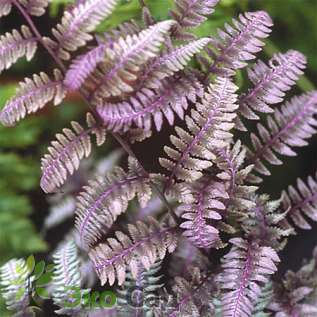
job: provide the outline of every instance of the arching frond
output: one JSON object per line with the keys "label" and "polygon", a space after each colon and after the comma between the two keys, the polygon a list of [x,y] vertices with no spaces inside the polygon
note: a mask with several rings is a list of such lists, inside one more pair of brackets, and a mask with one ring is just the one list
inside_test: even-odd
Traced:
{"label": "arching frond", "polygon": [[22,259],[12,259],[3,265],[0,269],[0,280],[1,294],[4,299],[6,303],[7,309],[17,312],[17,314],[13,316],[27,317],[32,316],[28,310],[28,306],[30,301],[29,295],[30,289],[30,276],[29,278],[30,273],[27,266],[25,261]]}
{"label": "arching frond", "polygon": [[46,9],[50,1],[51,0],[19,0],[18,2],[22,4],[28,13],[35,16],[39,16],[43,15],[46,11]]}
{"label": "arching frond", "polygon": [[219,0],[175,0],[176,10],[170,10],[170,16],[178,22],[173,31],[172,35],[177,38],[181,39],[190,40],[194,38],[193,34],[187,32],[188,29],[197,27],[205,21],[207,20],[207,16],[213,13],[215,7]]}
{"label": "arching frond", "polygon": [[244,317],[253,316],[254,305],[261,292],[261,288],[269,281],[268,276],[274,274],[277,268],[275,263],[279,262],[279,258],[277,254],[272,248],[259,246],[255,241],[251,242],[247,242],[241,238],[234,238],[229,241],[233,244],[231,251],[224,257],[222,265],[223,271],[219,276],[219,281],[223,290],[222,305],[223,317]]}
{"label": "arching frond", "polygon": [[245,62],[255,58],[254,54],[260,52],[264,44],[260,39],[267,37],[271,31],[272,21],[269,15],[264,11],[258,11],[256,12],[248,12],[239,15],[239,19],[233,19],[232,22],[233,26],[225,23],[225,31],[221,30],[218,30],[218,38],[213,39],[212,44],[212,49],[208,49],[207,51],[214,61],[209,68],[209,72],[230,75],[234,74],[234,70],[245,67],[248,64]]}
{"label": "arching frond", "polygon": [[37,49],[37,40],[28,27],[22,24],[21,31],[15,30],[14,29],[11,33],[7,32],[6,34],[0,36],[0,73],[5,69],[10,68],[12,64],[13,64],[20,58],[25,56],[28,62],[32,59]]}
{"label": "arching frond", "polygon": [[224,148],[218,149],[216,153],[217,155],[216,161],[217,167],[222,171],[216,175],[224,183],[228,196],[228,198],[225,204],[228,210],[238,210],[240,211],[249,210],[256,204],[252,200],[252,195],[258,187],[246,185],[246,179],[252,170],[253,166],[249,165],[243,168],[243,163],[245,162],[246,152],[246,148],[242,146],[241,141],[239,140],[231,147],[229,146]]}
{"label": "arching frond", "polygon": [[98,83],[92,94],[94,102],[100,98],[107,98],[111,96],[118,96],[124,93],[128,93],[133,91],[133,87],[130,84],[137,79],[136,72],[140,71],[140,66],[145,64],[150,59],[154,57],[158,54],[161,45],[164,41],[165,36],[169,31],[174,22],[172,21],[163,21],[151,26],[137,34],[129,35],[125,38],[120,38],[108,48],[106,50],[105,62],[101,63],[94,75]]}
{"label": "arching frond", "polygon": [[[270,106],[277,103],[282,102],[286,91],[290,89],[295,83],[299,76],[303,74],[303,70],[306,64],[306,57],[298,51],[290,50],[284,54],[278,53],[274,55],[269,62],[269,66],[260,60],[255,64],[252,68],[248,69],[248,76],[250,80],[255,86],[239,98],[239,113],[245,118],[253,120],[258,120],[259,118],[255,111],[266,113],[273,112]],[[245,130],[243,126],[238,128]]]}
{"label": "arching frond", "polygon": [[[291,147],[301,147],[307,145],[307,139],[316,133],[317,121],[315,118],[317,111],[317,92],[313,91],[294,98],[289,102],[283,105],[280,109],[276,109],[274,115],[267,117],[267,127],[263,126],[260,122],[257,126],[260,138],[252,132],[251,137],[254,152],[248,152],[248,163],[254,164],[254,170],[263,175],[270,175],[270,173],[263,163],[264,160],[274,165],[279,165],[283,162],[277,157],[275,153],[288,156],[294,156],[297,154]],[[250,180],[254,182],[260,182],[261,178],[254,175]]]}
{"label": "arching frond", "polygon": [[53,100],[55,106],[61,103],[65,96],[66,92],[62,82],[62,73],[56,69],[54,71],[54,80],[51,80],[46,74],[42,72],[39,74],[34,74],[32,79],[27,78],[22,82],[20,82],[16,95],[6,103],[0,114],[0,122],[7,126],[11,126],[22,119],[28,114],[34,113],[41,109],[49,102]]}
{"label": "arching frond", "polygon": [[98,24],[105,18],[110,15],[118,0],[88,0],[83,2],[78,2],[70,11],[66,10],[62,18],[61,23],[56,26],[52,31],[53,34],[57,41],[57,43],[48,38],[44,39],[48,45],[52,47],[57,56],[62,59],[67,60],[70,58],[69,52],[72,52],[85,45],[87,41],[89,41],[93,38],[89,33],[93,31]]}
{"label": "arching frond", "polygon": [[157,132],[161,130],[163,122],[163,115],[171,126],[174,122],[175,112],[182,120],[184,117],[184,113],[188,106],[188,101],[196,102],[197,96],[201,96],[203,92],[202,86],[194,76],[188,74],[180,77],[176,76],[172,78],[161,81],[161,88],[154,90],[143,88],[127,101],[116,103],[104,103],[96,108],[106,127],[116,132],[120,131],[124,132],[128,130],[134,125],[139,128],[149,131],[152,127],[152,121],[153,119]]}
{"label": "arching frond", "polygon": [[212,181],[208,176],[190,184],[185,184],[180,198],[183,203],[180,208],[183,212],[181,216],[183,219],[183,223],[179,226],[185,230],[183,234],[198,248],[204,248],[217,247],[220,243],[219,232],[217,228],[217,224],[222,218],[221,213],[225,208],[225,206],[221,200],[229,198],[222,184]]}
{"label": "arching frond", "polygon": [[102,145],[105,141],[105,129],[99,126],[91,114],[87,113],[87,121],[88,129],[85,130],[78,122],[72,122],[72,126],[73,130],[64,128],[62,133],[56,135],[57,140],[52,142],[50,147],[48,148],[49,154],[45,154],[41,161],[41,167],[42,171],[41,184],[42,189],[46,192],[52,192],[57,188],[64,184],[67,178],[68,174],[72,175],[78,168],[81,160],[85,157],[89,156],[91,152],[91,134],[96,135],[96,142],[98,146]]}
{"label": "arching frond", "polygon": [[201,171],[211,166],[212,162],[215,158],[215,149],[223,147],[227,145],[233,135],[229,131],[234,126],[232,122],[237,115],[233,112],[239,107],[235,104],[237,97],[235,93],[237,87],[228,79],[218,77],[215,84],[211,84],[204,96],[201,103],[196,103],[196,109],[192,109],[191,116],[186,116],[185,118],[189,133],[179,127],[175,129],[178,136],[171,136],[170,138],[175,148],[164,147],[165,152],[171,159],[160,158],[160,164],[165,168],[171,172],[167,182],[166,188],[169,188],[174,178],[181,180],[192,181],[202,177]]}
{"label": "arching frond", "polygon": [[85,54],[78,57],[73,61],[65,76],[64,83],[67,88],[71,90],[76,90],[80,88],[87,78],[96,68],[99,63],[104,60],[105,56],[106,46],[102,44],[90,50],[90,51]]}
{"label": "arching frond", "polygon": [[76,219],[76,225],[82,245],[87,248],[92,246],[101,236],[101,235],[111,227],[119,215],[126,211],[129,202],[137,195],[141,206],[144,207],[151,196],[151,188],[149,184],[149,176],[144,174],[137,161],[130,157],[129,160],[129,168],[128,173],[118,167],[104,177],[98,177],[94,180],[89,182],[84,188],[77,198]]}
{"label": "arching frond", "polygon": [[2,0],[0,3],[0,17],[8,15],[11,11],[12,7],[12,0]]}
{"label": "arching frond", "polygon": [[291,185],[282,194],[282,199],[283,207],[285,211],[295,224],[297,226],[302,229],[311,229],[311,225],[307,221],[304,216],[306,216],[312,220],[317,221],[317,172],[314,178],[313,176],[308,176],[306,183],[299,178],[298,178],[296,187]]}
{"label": "arching frond", "polygon": [[73,316],[75,313],[80,311],[81,307],[81,303],[78,303],[78,306],[72,307],[68,307],[72,305],[66,305],[66,303],[71,304],[74,299],[72,295],[75,292],[82,292],[81,288],[81,279],[79,265],[79,261],[77,253],[77,248],[74,242],[71,240],[68,242],[57,251],[53,254],[54,264],[54,268],[52,282],[52,295],[54,304],[60,307],[60,309],[54,312],[58,314],[69,315]]}
{"label": "arching frond", "polygon": [[210,42],[210,38],[201,38],[188,44],[176,47],[172,50],[170,52],[166,53],[161,56],[151,60],[148,66],[146,67],[138,80],[143,87],[152,88],[161,88],[161,80],[167,77],[169,77],[180,71],[184,69],[194,55],[198,53]]}
{"label": "arching frond", "polygon": [[117,278],[118,284],[121,285],[124,283],[126,276],[126,268],[129,267],[132,275],[135,279],[139,262],[147,269],[154,264],[157,259],[163,259],[167,251],[172,253],[176,246],[177,240],[175,236],[175,228],[170,227],[164,228],[153,218],[148,218],[147,224],[139,221],[134,225],[128,225],[130,237],[122,232],[117,231],[114,238],[108,238],[107,242],[99,244],[88,253],[94,264],[97,273],[103,286],[108,281],[112,286]]}

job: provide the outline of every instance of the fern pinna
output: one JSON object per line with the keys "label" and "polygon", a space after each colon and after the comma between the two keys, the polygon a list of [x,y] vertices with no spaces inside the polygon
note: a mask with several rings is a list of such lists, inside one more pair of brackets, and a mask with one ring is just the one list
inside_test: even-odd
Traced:
{"label": "fern pinna", "polygon": [[[278,253],[286,245],[288,236],[296,233],[294,225],[302,229],[311,229],[311,220],[317,221],[317,184],[316,175],[291,185],[273,200],[261,189],[263,178],[271,174],[270,165],[282,165],[282,156],[294,156],[317,131],[317,91],[306,92],[283,102],[286,95],[303,73],[307,62],[303,54],[294,50],[274,54],[267,63],[256,59],[272,29],[273,23],[267,11],[247,12],[229,22],[213,36],[198,38],[192,31],[207,20],[216,8],[218,0],[175,0],[166,20],[157,21],[144,1],[140,1],[142,20],[125,22],[103,34],[95,33],[96,27],[120,5],[118,0],[80,0],[67,7],[51,35],[42,36],[31,17],[44,15],[49,0],[3,0],[0,4],[0,16],[5,17],[15,8],[25,19],[25,25],[0,36],[0,72],[5,71],[21,58],[32,59],[40,46],[47,50],[56,64],[51,72],[35,74],[21,82],[14,97],[7,101],[0,114],[1,124],[12,127],[26,117],[44,108],[49,103],[60,105],[70,92],[77,91],[88,108],[85,123],[75,121],[58,133],[42,159],[42,175],[40,184],[44,192],[52,194],[50,201],[58,201],[45,221],[45,231],[71,217],[75,217],[75,229],[69,232],[53,256],[54,264],[53,277],[49,289],[59,314],[91,316],[209,316],[221,317],[276,316],[316,316],[317,299],[316,266],[304,266],[298,273],[289,273],[283,280],[273,277],[280,261]],[[1,285],[8,308],[23,316],[29,312],[30,295],[23,286],[31,286],[34,281],[22,259],[12,259],[1,268]],[[64,304],[69,288],[80,287],[88,280],[94,285],[96,273],[102,284],[119,290],[120,298],[117,305],[108,310],[97,311],[82,300],[74,309],[67,309]],[[167,126],[175,130],[164,144],[154,172],[144,168],[150,164],[135,155],[131,145],[160,134]],[[96,165],[91,155],[95,137],[97,146],[104,145],[107,140],[115,139],[124,151],[114,152]],[[135,308],[128,297],[132,286],[139,288],[150,301]],[[237,76],[245,66],[251,84],[249,88],[239,90]],[[117,167],[123,152],[128,156],[127,167]],[[214,249],[220,249],[224,256],[216,261]],[[257,132],[253,132],[250,120],[257,121]],[[241,134],[250,130],[250,137]]]}

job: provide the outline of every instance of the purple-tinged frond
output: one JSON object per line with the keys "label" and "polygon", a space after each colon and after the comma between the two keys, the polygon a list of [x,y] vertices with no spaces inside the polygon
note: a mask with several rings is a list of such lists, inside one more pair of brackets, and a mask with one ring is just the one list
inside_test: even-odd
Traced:
{"label": "purple-tinged frond", "polygon": [[311,225],[307,221],[304,216],[305,216],[314,221],[317,221],[317,174],[316,172],[315,177],[311,176],[308,177],[306,183],[299,178],[298,177],[297,184],[297,188],[290,185],[287,190],[283,191],[282,195],[282,199],[283,207],[285,211],[295,224],[297,226],[302,229],[311,229]]}
{"label": "purple-tinged frond", "polygon": [[[253,147],[253,151],[248,151],[248,163],[254,164],[254,170],[260,174],[265,175],[270,175],[269,171],[262,162],[266,161],[274,165],[279,165],[283,162],[277,157],[275,153],[288,156],[295,156],[296,152],[291,148],[306,146],[309,138],[317,132],[317,120],[315,117],[317,113],[317,91],[313,91],[293,98],[290,102],[285,103],[280,109],[276,109],[274,115],[267,117],[267,127],[259,123],[257,126],[260,137],[252,133],[251,138]],[[258,176],[252,175],[249,181],[256,182],[262,181]]]}
{"label": "purple-tinged frond", "polygon": [[155,90],[144,88],[128,100],[118,103],[107,103],[97,106],[97,110],[104,123],[107,128],[116,132],[121,131],[125,132],[133,126],[144,129],[148,131],[152,129],[152,119],[155,124],[156,130],[160,131],[162,127],[164,115],[170,125],[173,125],[174,121],[175,113],[183,120],[185,111],[188,107],[188,101],[195,102],[198,96],[202,96],[202,87],[195,77],[190,75],[185,76],[166,79],[161,82],[161,88]]}
{"label": "purple-tinged frond", "polygon": [[5,16],[9,14],[10,14],[12,7],[12,0],[1,0],[0,5],[0,17]]}
{"label": "purple-tinged frond", "polygon": [[138,77],[137,74],[146,63],[152,58],[157,56],[165,39],[165,37],[174,23],[174,21],[168,20],[153,25],[137,34],[129,35],[125,38],[120,38],[110,46],[107,46],[106,50],[105,61],[99,65],[98,70],[94,73],[94,77],[98,83],[91,94],[93,103],[103,98],[107,98],[113,96],[119,96],[123,94],[133,92],[132,83],[136,81]]}
{"label": "purple-tinged frond", "polygon": [[60,24],[57,25],[52,31],[57,43],[49,38],[44,38],[46,44],[50,46],[59,58],[66,60],[70,59],[70,52],[76,51],[80,47],[85,45],[89,41],[93,39],[92,35],[90,34],[103,19],[110,15],[118,0],[88,0],[74,6],[71,11],[65,11]]}
{"label": "purple-tinged frond", "polygon": [[[290,50],[284,54],[278,53],[271,58],[268,65],[259,60],[252,68],[248,69],[248,77],[255,86],[239,98],[239,113],[244,117],[251,120],[260,120],[256,112],[268,113],[273,111],[270,105],[276,104],[282,102],[286,92],[295,84],[300,75],[302,75],[306,65],[306,57],[298,51]],[[240,129],[245,130],[242,125]]]}
{"label": "purple-tinged frond", "polygon": [[171,51],[160,56],[150,61],[149,65],[145,68],[138,81],[142,87],[151,88],[159,88],[161,85],[161,80],[167,77],[169,77],[180,71],[184,70],[185,67],[190,61],[193,56],[198,53],[210,42],[210,38],[201,38],[188,44],[176,47]]}
{"label": "purple-tinged frond", "polygon": [[38,16],[42,16],[46,11],[46,7],[47,8],[50,1],[51,0],[19,0],[18,2],[23,6],[30,15]]}
{"label": "purple-tinged frond", "polygon": [[189,29],[198,27],[202,23],[207,20],[207,16],[212,14],[214,12],[214,8],[220,0],[175,0],[176,10],[171,10],[170,15],[177,23],[174,28],[172,34],[173,37],[183,40],[192,40],[196,36],[186,31]]}
{"label": "purple-tinged frond", "polygon": [[66,91],[63,85],[61,72],[55,68],[54,73],[54,80],[51,80],[45,73],[35,74],[32,79],[28,78],[21,82],[15,96],[6,103],[0,114],[0,122],[7,126],[12,126],[17,122],[24,118],[28,114],[34,113],[41,109],[49,102],[53,100],[55,106],[56,105],[60,104],[65,97]]}
{"label": "purple-tinged frond", "polygon": [[210,248],[219,246],[221,242],[218,229],[216,227],[218,222],[222,219],[221,212],[226,208],[222,201],[223,200],[228,199],[228,195],[225,190],[223,184],[211,181],[207,176],[191,184],[185,184],[180,199],[183,202],[180,206],[182,213],[183,222],[181,223],[180,227],[185,230],[183,234],[185,236],[198,248]]}
{"label": "purple-tinged frond", "polygon": [[41,167],[42,171],[41,184],[42,189],[47,193],[53,192],[59,187],[63,185],[69,175],[71,175],[79,168],[80,162],[84,157],[88,157],[91,152],[91,134],[95,134],[96,138],[96,142],[98,146],[103,144],[105,141],[105,129],[97,125],[96,121],[89,112],[87,115],[87,122],[88,128],[86,131],[78,122],[71,122],[72,129],[63,129],[63,133],[56,134],[56,140],[52,142],[50,147],[48,148],[49,154],[45,154],[41,161]]}
{"label": "purple-tinged frond", "polygon": [[260,39],[266,38],[271,31],[272,21],[269,15],[264,11],[258,11],[256,12],[249,12],[239,15],[239,20],[233,19],[233,26],[225,23],[225,31],[221,30],[218,30],[218,38],[214,38],[212,42],[212,48],[207,50],[213,61],[208,71],[211,73],[215,73],[225,75],[233,75],[235,70],[245,67],[247,64],[246,62],[255,58],[255,54],[262,50],[264,44]]}
{"label": "purple-tinged frond", "polygon": [[93,263],[96,271],[103,285],[108,281],[112,286],[117,278],[118,284],[121,285],[124,283],[126,276],[126,269],[128,266],[134,279],[138,271],[138,265],[140,264],[148,270],[158,259],[162,260],[166,256],[166,252],[173,252],[177,244],[177,239],[175,233],[175,228],[170,227],[164,228],[156,219],[148,217],[146,224],[139,221],[134,225],[128,225],[129,236],[117,230],[114,238],[108,238],[106,242],[98,244],[96,247],[90,250],[89,255]]}
{"label": "purple-tinged frond", "polygon": [[274,274],[277,270],[276,263],[280,261],[278,255],[272,248],[260,246],[254,241],[250,242],[246,241],[241,238],[234,238],[230,240],[233,245],[229,253],[225,255],[222,264],[223,271],[219,275],[218,280],[221,284],[223,292],[222,299],[222,311],[223,317],[251,317],[254,309],[254,305],[261,292],[261,288],[269,282],[269,275]]}
{"label": "purple-tinged frond", "polygon": [[255,204],[252,199],[252,196],[258,187],[246,185],[246,179],[252,170],[253,166],[249,165],[245,167],[242,167],[246,157],[246,148],[242,145],[239,139],[234,145],[219,149],[215,152],[217,156],[216,161],[217,167],[221,170],[216,176],[224,183],[229,198],[225,201],[226,209],[226,215],[231,210],[249,211]]}
{"label": "purple-tinged frond", "polygon": [[125,212],[128,206],[128,202],[137,195],[141,206],[144,208],[151,196],[151,188],[149,185],[149,177],[144,174],[136,162],[133,158],[129,158],[129,171],[127,172],[118,167],[112,172],[103,177],[97,177],[95,180],[89,181],[88,185],[83,188],[83,190],[77,197],[76,219],[75,221],[81,243],[84,248],[88,249],[97,242],[100,238],[113,224],[119,215]]}
{"label": "purple-tinged frond", "polygon": [[106,46],[101,44],[89,51],[89,52],[78,57],[73,61],[65,75],[64,84],[69,90],[76,90],[80,88],[89,76],[96,68],[98,64],[104,60],[105,54]]}
{"label": "purple-tinged frond", "polygon": [[0,73],[5,69],[10,68],[12,64],[13,64],[20,58],[25,56],[28,62],[32,59],[37,49],[37,41],[36,37],[32,34],[30,30],[27,26],[23,25],[20,30],[22,31],[14,30],[10,33],[7,32],[6,34],[0,36]]}
{"label": "purple-tinged frond", "polygon": [[216,157],[214,152],[218,148],[224,147],[230,143],[232,135],[229,131],[234,127],[233,121],[236,116],[235,112],[238,107],[236,103],[237,97],[235,93],[237,88],[229,79],[218,77],[215,83],[210,85],[201,102],[196,104],[196,108],[191,110],[191,116],[186,116],[185,119],[189,132],[179,127],[174,128],[178,136],[171,135],[170,139],[174,147],[165,146],[164,150],[170,159],[162,158],[159,159],[160,165],[171,172],[166,183],[165,190],[169,189],[175,179],[189,181],[194,181],[202,176],[202,170],[209,168]]}

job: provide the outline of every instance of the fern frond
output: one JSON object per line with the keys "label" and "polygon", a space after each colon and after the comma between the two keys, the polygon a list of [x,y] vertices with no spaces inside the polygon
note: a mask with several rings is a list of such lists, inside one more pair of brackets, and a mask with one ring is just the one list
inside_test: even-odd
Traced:
{"label": "fern frond", "polygon": [[64,83],[67,88],[71,90],[76,90],[80,88],[87,78],[96,68],[99,63],[104,60],[105,56],[106,46],[102,44],[90,50],[90,51],[85,54],[78,57],[73,61],[65,76]]}
{"label": "fern frond", "polygon": [[180,208],[183,212],[181,216],[184,222],[179,226],[185,230],[183,235],[187,237],[197,248],[205,248],[216,247],[220,242],[219,232],[215,225],[222,219],[221,212],[226,208],[221,199],[227,199],[228,195],[221,183],[214,182],[208,177],[204,177],[191,184],[185,184],[180,198],[183,203]]}
{"label": "fern frond", "polygon": [[45,154],[41,161],[41,167],[42,171],[41,184],[42,189],[47,193],[52,192],[66,181],[68,174],[72,175],[78,168],[81,160],[85,157],[89,156],[91,152],[91,134],[95,134],[96,138],[96,142],[98,146],[102,145],[105,141],[105,129],[99,126],[91,114],[87,113],[87,121],[88,129],[85,130],[78,122],[73,122],[71,123],[73,130],[64,128],[62,133],[56,135],[57,140],[52,142],[50,147],[48,148],[49,154]]}
{"label": "fern frond", "polygon": [[157,261],[146,271],[139,263],[138,267],[138,271],[136,277],[137,278],[133,278],[130,271],[127,273],[127,277],[121,289],[117,289],[118,297],[118,309],[122,314],[122,316],[133,316],[154,317],[153,313],[152,308],[157,304],[156,299],[158,299],[158,293],[162,288],[165,285],[159,281],[163,278],[161,275],[157,276],[157,274],[161,269],[162,261]]}
{"label": "fern frond", "polygon": [[50,1],[51,0],[19,0],[18,2],[23,5],[27,12],[32,15],[37,16],[42,16],[46,11],[46,9]]}
{"label": "fern frond", "polygon": [[261,290],[261,293],[257,300],[253,313],[252,317],[271,317],[271,314],[267,309],[270,303],[272,302],[273,298],[273,287],[272,282],[270,282],[264,286]]}
{"label": "fern frond", "polygon": [[259,118],[255,111],[266,113],[273,112],[271,105],[282,102],[286,92],[294,85],[299,76],[303,74],[303,70],[306,64],[306,57],[298,51],[290,50],[284,54],[278,53],[274,55],[269,62],[269,66],[260,60],[255,64],[252,68],[248,69],[248,76],[250,80],[255,86],[239,98],[239,113],[245,118],[253,120],[258,120]]}
{"label": "fern frond", "polygon": [[316,172],[315,177],[311,176],[308,177],[306,183],[299,178],[297,180],[297,187],[290,185],[287,190],[283,191],[282,196],[282,201],[284,210],[287,214],[298,227],[302,229],[311,229],[311,225],[306,221],[304,215],[313,220],[317,222],[317,174]]}
{"label": "fern frond", "polygon": [[29,297],[30,287],[30,279],[29,275],[30,273],[26,264],[25,260],[21,259],[12,259],[3,265],[0,269],[0,276],[1,296],[5,299],[6,305],[8,310],[12,310],[22,314],[18,316],[30,316],[27,311],[28,306],[30,301]]}
{"label": "fern frond", "polygon": [[255,12],[248,12],[239,15],[239,19],[233,19],[232,22],[233,26],[225,23],[225,31],[221,30],[218,30],[218,38],[213,39],[212,44],[212,49],[208,49],[207,51],[214,61],[209,68],[209,73],[216,73],[230,75],[234,75],[234,70],[245,67],[248,64],[245,62],[255,58],[254,54],[260,52],[264,44],[260,39],[266,38],[271,31],[270,27],[273,25],[270,16],[264,11],[259,11]]}
{"label": "fern frond", "polygon": [[225,188],[228,195],[228,200],[224,203],[229,210],[235,209],[240,211],[249,210],[256,205],[251,198],[252,194],[257,190],[258,187],[246,185],[246,179],[252,170],[253,166],[249,165],[245,167],[242,167],[246,157],[246,148],[242,146],[241,141],[239,140],[231,147],[229,146],[225,148],[218,149],[216,153],[217,155],[216,161],[217,167],[222,171],[216,175],[225,184]]}
{"label": "fern frond", "polygon": [[173,252],[176,246],[177,240],[175,234],[175,228],[169,227],[165,228],[160,225],[158,221],[153,218],[148,218],[147,224],[139,221],[134,225],[128,225],[130,237],[122,232],[117,231],[114,238],[108,238],[106,243],[101,243],[89,252],[89,255],[94,264],[95,269],[103,286],[108,280],[112,286],[117,278],[120,286],[124,283],[126,276],[126,268],[129,267],[134,278],[136,277],[138,265],[139,261],[147,270],[158,259],[163,259],[167,252]]}
{"label": "fern frond", "polygon": [[92,246],[101,236],[101,235],[111,227],[119,215],[125,212],[128,206],[128,202],[137,195],[141,206],[144,207],[151,197],[151,188],[149,184],[149,177],[145,175],[136,161],[130,157],[129,160],[129,168],[128,173],[118,167],[104,177],[98,177],[94,180],[89,182],[84,188],[77,198],[76,219],[76,225],[82,245],[87,248]]}
{"label": "fern frond", "polygon": [[231,251],[224,257],[222,266],[223,270],[219,277],[219,281],[223,290],[222,304],[223,310],[223,317],[242,317],[253,316],[254,305],[261,292],[261,288],[269,281],[268,276],[274,274],[277,269],[275,263],[280,262],[278,255],[272,248],[259,246],[255,241],[251,242],[247,242],[241,238],[234,238],[229,241],[233,244]]}
{"label": "fern frond", "polygon": [[182,120],[184,117],[184,113],[188,106],[188,101],[195,102],[197,97],[202,95],[203,91],[202,85],[198,81],[195,76],[189,74],[180,77],[176,76],[172,78],[161,81],[161,88],[155,90],[151,90],[147,88],[143,88],[127,101],[116,103],[107,103],[97,106],[97,110],[104,123],[107,128],[116,132],[120,131],[125,132],[134,125],[139,128],[150,131],[152,127],[152,121],[153,119],[157,132],[161,130],[163,122],[163,115],[171,126],[174,122],[175,112]]}
{"label": "fern frond", "polygon": [[7,32],[6,34],[0,36],[0,73],[5,69],[9,68],[20,58],[25,56],[28,62],[32,59],[37,49],[37,40],[28,27],[24,25],[21,26],[21,31],[15,30],[14,29],[11,33]]}
{"label": "fern frond", "polygon": [[9,14],[10,14],[12,7],[12,0],[2,0],[0,3],[0,17],[5,16]]}
{"label": "fern frond", "polygon": [[125,38],[119,38],[111,47],[107,47],[106,51],[105,62],[101,63],[98,69],[94,74],[94,76],[98,83],[91,95],[94,102],[100,98],[107,98],[111,96],[118,96],[124,93],[128,93],[133,91],[132,82],[136,81],[137,78],[136,73],[140,70],[140,66],[145,65],[148,60],[158,55],[160,47],[174,22],[172,21],[163,21],[151,26],[137,34],[129,35]]}
{"label": "fern frond", "polygon": [[70,305],[73,299],[72,295],[74,291],[81,292],[81,279],[79,265],[79,261],[77,253],[77,248],[75,242],[71,240],[53,254],[54,270],[52,280],[52,295],[54,304],[60,307],[60,309],[54,312],[58,314],[72,315],[76,312],[81,311],[80,302],[77,307],[69,308],[65,303],[69,302]]}
{"label": "fern frond", "polygon": [[282,250],[286,243],[286,237],[294,233],[293,229],[284,228],[283,223],[285,220],[287,212],[280,212],[278,208],[280,207],[280,200],[274,201],[269,201],[269,195],[261,195],[259,196],[254,196],[252,200],[254,201],[254,207],[248,210],[248,217],[243,219],[242,226],[247,235],[253,239],[260,241],[262,245],[270,246],[276,250]]}
{"label": "fern frond", "polygon": [[57,25],[52,31],[53,34],[57,41],[57,43],[48,38],[44,38],[45,42],[51,47],[59,58],[66,60],[70,58],[70,52],[76,51],[80,47],[85,45],[87,41],[94,39],[89,33],[93,31],[98,24],[105,18],[110,15],[118,0],[88,0],[83,2],[79,2],[71,11],[65,11],[60,24]]}
{"label": "fern frond", "polygon": [[214,12],[214,8],[219,1],[220,0],[175,0],[176,10],[171,10],[170,15],[174,20],[178,22],[173,31],[172,35],[178,39],[187,40],[192,40],[196,36],[186,31],[189,29],[198,27],[198,26],[208,19],[206,17]]}
{"label": "fern frond", "polygon": [[[254,170],[263,175],[270,175],[270,173],[263,163],[264,160],[274,165],[279,165],[283,162],[277,157],[275,153],[288,156],[294,156],[297,154],[291,147],[301,147],[307,145],[307,139],[316,133],[317,120],[314,118],[317,112],[317,92],[313,91],[294,98],[289,102],[283,105],[280,109],[276,109],[274,115],[267,117],[267,127],[263,126],[260,122],[257,126],[260,138],[252,132],[251,137],[254,152],[249,151],[248,156],[248,163],[254,164]],[[258,182],[262,181],[260,177],[254,175],[249,181]]]}
{"label": "fern frond", "polygon": [[66,220],[66,219],[70,218],[74,215],[75,209],[75,199],[71,196],[66,196],[64,199],[60,200],[55,204],[51,207],[48,215],[45,219],[43,227],[46,230],[50,229],[60,224]]}
{"label": "fern frond", "polygon": [[228,79],[219,77],[214,84],[210,85],[201,102],[196,104],[196,109],[191,109],[191,116],[186,116],[185,118],[189,133],[179,127],[175,129],[178,136],[171,136],[170,139],[176,149],[165,146],[164,150],[171,159],[161,158],[159,161],[162,166],[171,172],[168,178],[166,188],[169,188],[174,178],[181,180],[192,181],[202,177],[201,171],[211,166],[212,162],[216,157],[214,153],[215,149],[226,146],[229,142],[232,136],[229,132],[234,126],[232,122],[236,116],[234,112],[238,107],[235,103],[237,98],[235,92],[238,88]]}
{"label": "fern frond", "polygon": [[46,74],[42,72],[39,74],[34,74],[32,79],[27,78],[22,82],[20,82],[16,95],[6,103],[0,114],[0,122],[6,126],[12,126],[17,122],[24,118],[28,114],[34,113],[41,109],[49,102],[53,100],[55,106],[56,105],[60,104],[65,97],[66,91],[63,85],[61,72],[56,68],[54,71],[54,80],[51,80]]}
{"label": "fern frond", "polygon": [[142,85],[142,87],[153,88],[157,88],[161,87],[161,80],[167,77],[169,77],[180,71],[184,69],[194,55],[198,53],[210,42],[210,38],[201,38],[188,44],[176,47],[168,53],[163,54],[163,55],[152,60],[141,75],[139,81]]}

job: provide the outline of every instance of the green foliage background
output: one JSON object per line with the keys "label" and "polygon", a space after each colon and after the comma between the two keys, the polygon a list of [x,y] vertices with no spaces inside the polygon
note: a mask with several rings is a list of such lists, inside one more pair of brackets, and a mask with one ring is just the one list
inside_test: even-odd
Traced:
{"label": "green foliage background", "polygon": [[[40,158],[44,153],[48,143],[56,132],[68,125],[70,121],[78,118],[85,110],[75,96],[71,96],[60,108],[49,107],[35,116],[30,117],[22,122],[15,128],[8,129],[0,126],[0,265],[12,257],[25,257],[29,254],[48,251],[48,247],[40,233],[41,221],[47,212],[46,208],[44,195],[39,188],[40,166]],[[225,22],[230,22],[231,18],[244,11],[251,10],[267,10],[273,19],[275,24],[273,32],[262,55],[267,58],[278,50],[285,51],[291,48],[299,50],[307,55],[309,62],[308,71],[299,84],[300,90],[306,91],[314,88],[317,77],[317,0],[221,0],[215,12],[206,23],[195,31],[198,36],[206,36],[215,34],[218,27],[222,27]],[[4,106],[6,100],[14,94],[16,84],[26,76],[43,69],[43,65],[51,67],[41,56],[28,65],[23,59],[9,71],[2,73],[0,79],[0,108]],[[141,13],[138,0],[121,0],[120,4],[110,18],[103,22],[97,30],[101,33],[129,19],[140,19]],[[159,20],[167,18],[169,9],[173,6],[173,0],[145,0],[154,16]],[[52,19],[58,21],[63,6],[72,2],[68,0],[53,0],[50,6],[49,14]],[[16,28],[17,14],[10,17],[6,18],[9,22],[0,21],[0,32],[9,31],[13,24]],[[46,22],[47,16],[42,19],[40,30],[49,34],[49,26]],[[5,317],[4,312],[0,310],[0,315]],[[237,79],[242,80],[242,76]]]}

